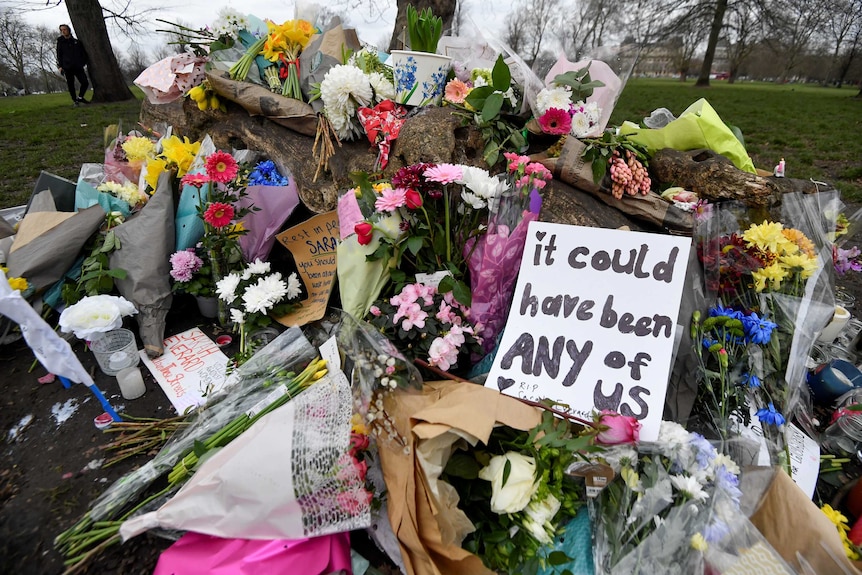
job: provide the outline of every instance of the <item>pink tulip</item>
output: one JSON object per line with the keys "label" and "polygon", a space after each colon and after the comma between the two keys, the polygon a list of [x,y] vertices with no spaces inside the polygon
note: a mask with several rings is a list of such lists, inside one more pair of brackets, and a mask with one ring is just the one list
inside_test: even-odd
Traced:
{"label": "pink tulip", "polygon": [[599,432],[596,436],[596,443],[604,445],[613,445],[627,443],[637,442],[639,438],[640,423],[636,418],[629,416],[625,416],[615,412],[603,409],[597,421]]}

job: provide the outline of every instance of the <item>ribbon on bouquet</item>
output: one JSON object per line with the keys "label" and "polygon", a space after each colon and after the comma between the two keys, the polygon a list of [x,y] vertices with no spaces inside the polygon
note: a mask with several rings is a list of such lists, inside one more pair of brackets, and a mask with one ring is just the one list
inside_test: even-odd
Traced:
{"label": "ribbon on bouquet", "polygon": [[391,100],[384,100],[372,108],[366,107],[360,107],[357,112],[357,116],[371,144],[377,146],[379,150],[377,163],[380,169],[385,168],[388,162],[392,140],[396,139],[404,123],[407,109]]}

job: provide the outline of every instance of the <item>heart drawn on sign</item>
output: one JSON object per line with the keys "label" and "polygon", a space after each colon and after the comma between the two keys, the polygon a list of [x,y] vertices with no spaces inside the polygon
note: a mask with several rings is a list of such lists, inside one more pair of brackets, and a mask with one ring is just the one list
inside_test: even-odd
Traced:
{"label": "heart drawn on sign", "polygon": [[542,241],[544,238],[546,234],[546,232],[544,231],[537,231],[536,234],[536,238],[540,241]]}
{"label": "heart drawn on sign", "polygon": [[507,389],[515,384],[515,382],[513,379],[505,378],[501,376],[498,376],[497,381],[498,388],[501,392]]}

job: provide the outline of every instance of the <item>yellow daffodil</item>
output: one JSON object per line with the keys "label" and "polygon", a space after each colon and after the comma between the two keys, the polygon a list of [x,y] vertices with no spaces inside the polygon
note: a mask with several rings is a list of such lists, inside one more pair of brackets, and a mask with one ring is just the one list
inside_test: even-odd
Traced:
{"label": "yellow daffodil", "polygon": [[151,158],[146,165],[146,171],[145,180],[149,187],[155,190],[157,187],[158,180],[161,173],[168,170],[168,162],[162,158]]}
{"label": "yellow daffodil", "polygon": [[12,277],[8,279],[9,286],[13,290],[17,290],[22,292],[26,291],[29,285],[26,279],[19,277]]}
{"label": "yellow daffodil", "polygon": [[626,484],[631,490],[636,491],[640,491],[641,487],[639,479],[639,474],[633,469],[629,467],[623,467],[621,470],[620,475]]}
{"label": "yellow daffodil", "polygon": [[186,174],[199,150],[201,143],[198,141],[192,142],[186,136],[181,139],[173,135],[162,143],[163,151],[162,156],[170,163],[177,166],[177,176],[181,177]]}

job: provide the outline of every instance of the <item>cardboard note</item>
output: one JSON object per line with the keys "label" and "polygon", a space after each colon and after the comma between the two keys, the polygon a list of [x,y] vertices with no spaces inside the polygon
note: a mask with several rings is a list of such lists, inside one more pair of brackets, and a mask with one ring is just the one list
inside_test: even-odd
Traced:
{"label": "cardboard note", "polygon": [[206,402],[207,397],[222,387],[225,382],[228,358],[210,338],[199,328],[193,328],[184,332],[164,339],[164,355],[154,359],[149,358],[144,350],[139,352],[143,362],[153,375],[177,412],[181,414],[188,410]]}
{"label": "cardboard note", "polygon": [[281,324],[287,326],[300,326],[319,319],[324,316],[336,277],[336,252],[339,234],[339,221],[336,211],[316,215],[308,220],[283,232],[275,238],[292,253],[300,276],[308,292],[308,298],[301,302],[301,307],[291,313],[275,319]]}
{"label": "cardboard note", "polygon": [[690,239],[664,235],[538,222],[530,222],[517,284],[506,327],[486,385],[503,393],[536,401],[547,398],[569,405],[570,412],[588,420],[594,410],[612,410],[638,419],[642,425],[640,439],[648,441],[657,439],[670,369],[682,288],[684,284]]}

